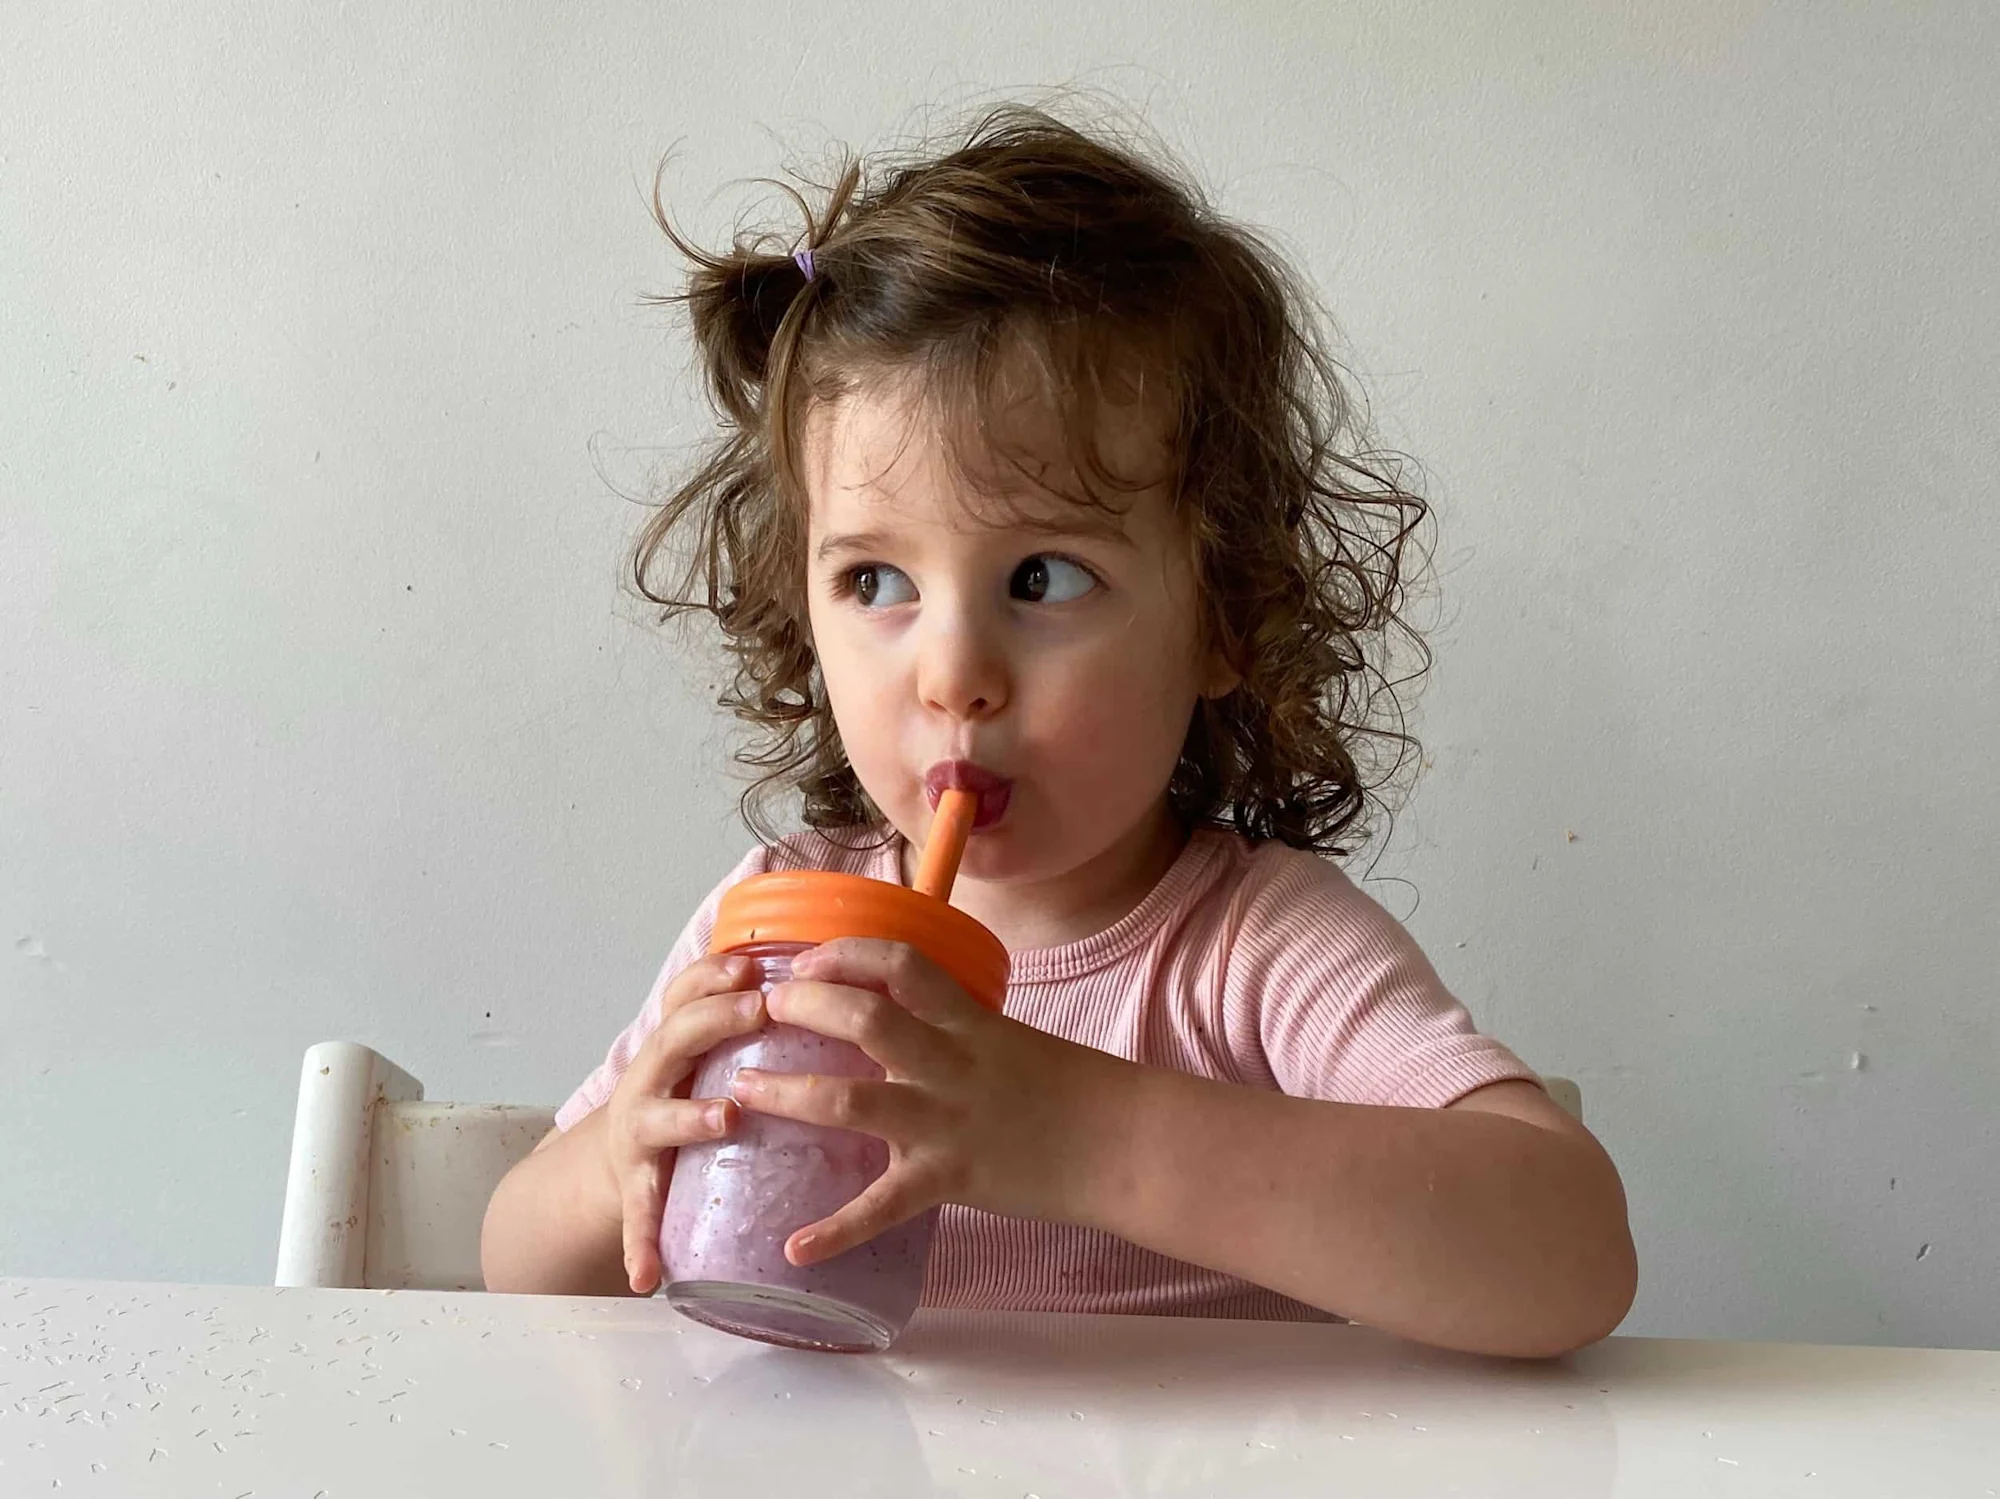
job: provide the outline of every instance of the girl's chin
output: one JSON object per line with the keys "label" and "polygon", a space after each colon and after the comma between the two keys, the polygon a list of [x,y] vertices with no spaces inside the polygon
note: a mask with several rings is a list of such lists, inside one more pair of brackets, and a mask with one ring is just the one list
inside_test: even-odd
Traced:
{"label": "girl's chin", "polygon": [[[1009,815],[993,826],[976,830],[968,840],[959,868],[960,876],[985,882],[1004,882],[1035,873],[1034,861],[1023,857],[1023,851],[1015,836],[1015,819]],[[921,838],[912,838],[905,832],[905,880],[911,877],[923,845]],[[928,823],[922,831],[928,832]]]}
{"label": "girl's chin", "polygon": [[[996,817],[976,823],[968,839],[962,869],[969,869],[976,857],[991,859],[999,848],[1011,842],[1019,824],[1016,808],[1004,805]],[[936,814],[927,806],[916,810],[914,815],[892,819],[897,829],[913,851],[923,849]]]}
{"label": "girl's chin", "polygon": [[960,877],[989,885],[1032,885],[1060,878],[1076,867],[1075,862],[1064,863],[1064,850],[1048,848],[1046,839],[1022,835],[1019,829],[1012,828],[1011,823],[972,837],[960,866]]}

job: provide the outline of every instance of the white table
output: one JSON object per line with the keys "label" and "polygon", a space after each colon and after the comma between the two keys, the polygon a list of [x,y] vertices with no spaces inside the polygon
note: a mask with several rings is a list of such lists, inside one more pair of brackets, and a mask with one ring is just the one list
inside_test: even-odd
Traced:
{"label": "white table", "polygon": [[1553,1365],[1508,1364],[1427,1351],[1360,1328],[1133,1319],[927,1314],[893,1354],[871,1360],[784,1353],[686,1325],[662,1303],[433,1294],[0,1280],[0,1494],[386,1499],[409,1495],[524,1496],[994,1496],[1525,1495],[1985,1496],[2000,1493],[2000,1354],[1617,1339]]}

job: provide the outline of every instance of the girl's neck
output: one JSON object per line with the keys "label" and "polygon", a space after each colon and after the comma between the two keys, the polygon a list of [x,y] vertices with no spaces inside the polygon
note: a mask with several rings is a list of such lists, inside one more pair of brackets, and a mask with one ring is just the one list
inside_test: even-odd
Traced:
{"label": "girl's neck", "polygon": [[[950,901],[994,932],[1011,952],[1047,948],[1088,938],[1109,928],[1137,907],[1172,866],[1187,843],[1188,835],[1163,798],[1153,814],[1096,857],[1062,875],[1031,883],[986,882],[960,876]],[[906,840],[902,846],[902,878],[907,885],[914,876],[918,853]]]}

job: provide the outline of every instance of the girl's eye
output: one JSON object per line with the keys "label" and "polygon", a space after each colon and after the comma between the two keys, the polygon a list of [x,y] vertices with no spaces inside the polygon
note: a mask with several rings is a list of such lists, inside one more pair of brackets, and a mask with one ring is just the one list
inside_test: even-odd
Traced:
{"label": "girl's eye", "polygon": [[1062,557],[1039,555],[1027,559],[1016,569],[1010,581],[1010,595],[1015,599],[1038,603],[1063,603],[1082,598],[1098,586],[1098,580],[1091,572],[1079,564]]}
{"label": "girl's eye", "polygon": [[908,577],[898,569],[885,564],[871,564],[851,569],[845,576],[847,591],[865,608],[886,607],[915,600],[916,590]]}

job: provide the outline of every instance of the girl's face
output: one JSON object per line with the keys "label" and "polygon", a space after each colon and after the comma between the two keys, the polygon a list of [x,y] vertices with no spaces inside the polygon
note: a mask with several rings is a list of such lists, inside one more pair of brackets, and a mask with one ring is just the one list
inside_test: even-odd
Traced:
{"label": "girl's face", "polygon": [[[1199,696],[1229,690],[1235,678],[1200,649],[1195,591],[1187,547],[1164,487],[1116,497],[1113,511],[1084,506],[1022,480],[1004,499],[969,491],[947,462],[940,434],[919,415],[907,381],[858,392],[812,412],[803,446],[810,503],[807,556],[810,629],[845,751],[864,788],[907,840],[922,844],[942,790],[960,786],[979,793],[979,814],[961,872],[970,880],[1009,884],[1058,880],[1161,835],[1168,824],[1165,796]],[[1052,417],[1016,407],[1030,451],[1051,455],[1045,473],[1052,486],[1077,491]],[[1153,456],[1136,407],[1118,407],[1124,423],[1099,443],[1115,473]]]}

